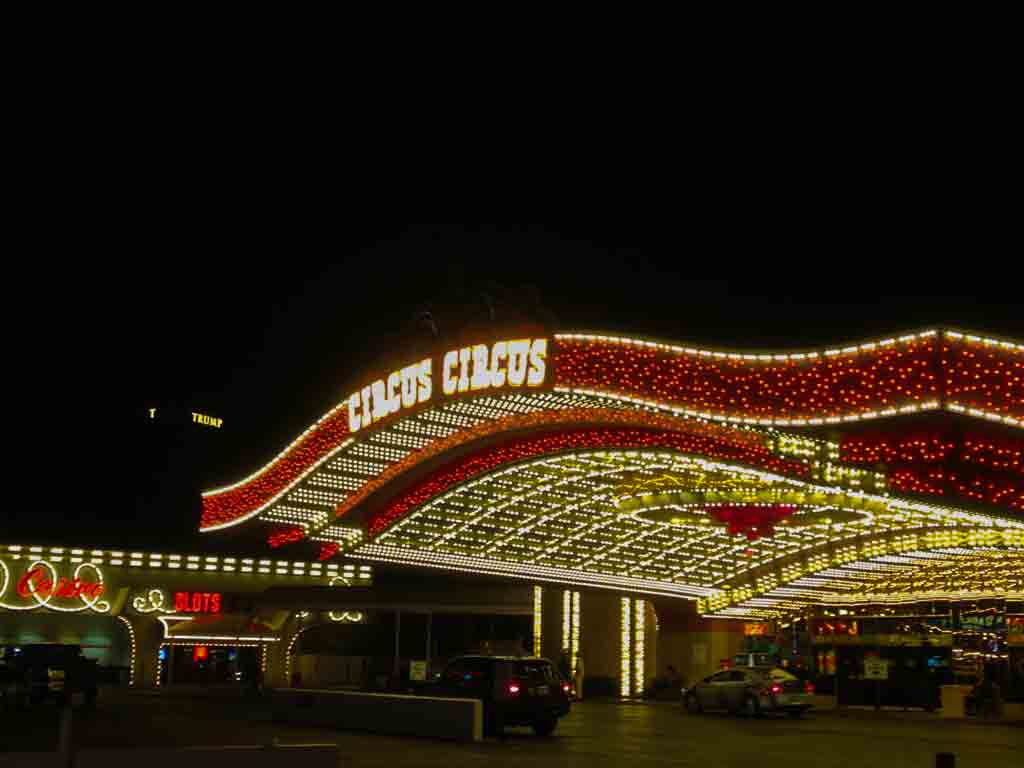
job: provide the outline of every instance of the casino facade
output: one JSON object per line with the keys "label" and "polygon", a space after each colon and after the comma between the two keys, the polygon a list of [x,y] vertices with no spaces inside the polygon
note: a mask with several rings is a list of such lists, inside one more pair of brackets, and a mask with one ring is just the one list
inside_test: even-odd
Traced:
{"label": "casino facade", "polygon": [[[637,695],[670,662],[687,677],[702,674],[744,648],[766,647],[804,659],[824,678],[848,662],[893,648],[924,647],[923,664],[955,674],[989,661],[1011,677],[1024,662],[1024,344],[938,328],[821,349],[744,352],[597,333],[553,332],[539,325],[473,332],[392,361],[353,380],[347,395],[267,464],[239,482],[204,493],[200,530],[212,540],[257,532],[267,546],[248,560],[248,573],[222,574],[223,559],[192,573],[251,580],[256,594],[258,578],[318,579],[318,586],[382,569],[405,569],[451,580],[452,589],[484,577],[507,584],[510,597],[534,614],[532,649],[553,657],[565,649],[586,659],[588,674],[607,680],[623,696]],[[128,621],[147,584],[128,566],[124,599],[108,600],[111,614]],[[267,626],[281,630],[304,606],[278,605]],[[18,564],[49,553],[34,552],[8,563],[0,576],[10,595]],[[186,585],[182,580],[161,591],[162,611]],[[190,633],[188,617],[180,631],[165,620],[162,640]],[[94,562],[82,551],[67,567]]]}

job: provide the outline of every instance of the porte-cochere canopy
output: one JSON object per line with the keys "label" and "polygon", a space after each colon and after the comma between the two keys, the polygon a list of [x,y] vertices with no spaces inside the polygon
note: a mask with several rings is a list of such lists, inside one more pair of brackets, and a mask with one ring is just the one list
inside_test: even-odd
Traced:
{"label": "porte-cochere canopy", "polygon": [[726,616],[780,616],[815,603],[840,604],[968,597],[1024,598],[1024,345],[947,330],[931,330],[831,349],[765,354],[713,350],[596,334],[549,334],[534,328],[432,351],[367,379],[265,467],[238,484],[204,493],[202,531],[264,526],[271,547],[316,541],[325,560],[339,553],[363,559],[695,599],[704,614]]}

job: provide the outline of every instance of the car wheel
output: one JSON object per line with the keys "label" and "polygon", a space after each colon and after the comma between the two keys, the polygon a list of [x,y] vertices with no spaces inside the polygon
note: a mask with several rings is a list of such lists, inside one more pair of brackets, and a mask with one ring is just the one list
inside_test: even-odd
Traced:
{"label": "car wheel", "polygon": [[554,731],[557,725],[557,718],[548,718],[536,721],[532,724],[532,728],[536,735],[541,736],[550,736]]}
{"label": "car wheel", "polygon": [[686,697],[686,709],[691,714],[697,714],[701,713],[702,709],[698,699],[695,694],[691,694]]}
{"label": "car wheel", "polygon": [[744,711],[750,717],[758,717],[760,714],[760,706],[756,697],[749,695],[745,701]]}

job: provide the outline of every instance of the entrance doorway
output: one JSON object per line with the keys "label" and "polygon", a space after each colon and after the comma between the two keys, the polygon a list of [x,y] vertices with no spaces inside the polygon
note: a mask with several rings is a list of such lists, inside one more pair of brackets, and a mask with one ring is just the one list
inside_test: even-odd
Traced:
{"label": "entrance doorway", "polygon": [[194,644],[195,645],[164,645],[160,647],[159,658],[160,663],[159,682],[160,686],[177,685],[199,685],[203,686],[224,685],[252,686],[257,684],[261,673],[264,655],[261,647]]}

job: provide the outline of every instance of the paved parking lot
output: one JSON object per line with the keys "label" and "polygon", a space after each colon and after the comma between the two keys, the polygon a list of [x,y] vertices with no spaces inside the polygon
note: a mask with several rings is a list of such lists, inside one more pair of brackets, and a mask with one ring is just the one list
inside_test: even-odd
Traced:
{"label": "paved parking lot", "polygon": [[[338,743],[344,766],[407,766],[506,765],[557,766],[652,765],[769,767],[838,766],[932,768],[936,752],[955,752],[958,768],[1017,766],[1024,751],[1024,728],[1000,724],[954,723],[921,713],[875,712],[824,713],[797,721],[782,719],[749,719],[715,715],[688,716],[673,704],[621,704],[591,700],[575,707],[551,738],[539,739],[526,729],[510,729],[506,741],[489,740],[481,744],[461,744],[278,725],[253,717],[241,700],[183,699],[121,694],[104,696],[96,713],[77,717],[74,741],[82,747],[123,747],[267,743],[276,737],[283,743]],[[47,706],[33,713],[5,713],[0,734],[0,750],[51,750],[56,742],[57,711]]]}

